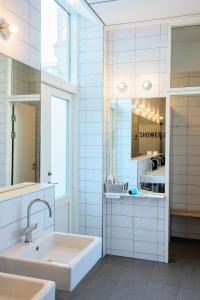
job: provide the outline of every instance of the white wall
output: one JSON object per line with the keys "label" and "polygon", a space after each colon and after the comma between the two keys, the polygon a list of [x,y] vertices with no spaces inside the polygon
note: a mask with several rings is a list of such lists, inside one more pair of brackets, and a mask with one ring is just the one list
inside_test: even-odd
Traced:
{"label": "white wall", "polygon": [[79,57],[78,76],[78,83],[79,89],[78,93],[79,111],[79,143],[78,147],[79,151],[79,170],[78,174],[79,178],[78,182],[79,194],[79,232],[83,234],[102,236],[102,215],[103,171],[103,86],[103,27],[84,18],[80,17],[78,20],[79,35],[78,40]]}
{"label": "white wall", "polygon": [[[164,24],[160,25],[140,27],[135,28],[134,25],[126,29],[112,30],[108,31],[108,96],[109,99],[124,98],[142,98],[165,97],[167,81],[167,61],[168,39],[168,26]],[[152,89],[149,91],[143,91],[142,84],[146,80],[150,80],[152,84]],[[124,82],[127,84],[128,88],[126,92],[120,92],[117,87],[120,82]]]}
{"label": "white wall", "polygon": [[8,23],[17,25],[18,29],[18,32],[12,35],[7,41],[1,40],[0,45],[0,52],[17,60],[26,64],[30,65],[35,68],[40,69],[40,39],[41,23],[41,19],[40,0],[0,0],[0,13],[1,17],[5,18]]}

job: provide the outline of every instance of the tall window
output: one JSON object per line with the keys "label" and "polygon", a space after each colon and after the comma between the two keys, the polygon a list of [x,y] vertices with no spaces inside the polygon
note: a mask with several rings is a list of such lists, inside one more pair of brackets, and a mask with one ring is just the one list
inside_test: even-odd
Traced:
{"label": "tall window", "polygon": [[46,71],[65,80],[70,81],[70,65],[71,51],[70,47],[71,43],[71,35],[70,37],[71,29],[71,18],[69,13],[61,6],[54,0],[42,0],[42,70]]}

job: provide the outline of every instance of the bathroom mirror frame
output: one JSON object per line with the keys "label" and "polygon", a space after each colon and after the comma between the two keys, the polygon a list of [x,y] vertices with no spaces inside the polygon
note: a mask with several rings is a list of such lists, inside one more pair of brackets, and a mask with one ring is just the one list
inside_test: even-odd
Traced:
{"label": "bathroom mirror frame", "polygon": [[[41,80],[41,71],[5,55],[0,52],[0,71],[2,75],[3,84],[1,86],[0,96],[1,96],[0,118],[1,128],[1,138],[0,142],[1,146],[0,184],[0,192],[6,190],[13,189],[13,185],[17,184],[19,185],[24,182],[40,182],[40,120]],[[32,161],[27,168],[18,168],[22,165],[26,166],[28,159],[32,159]],[[31,152],[29,145],[31,141],[34,146]],[[26,112],[27,112],[31,117],[31,121]],[[33,167],[33,173],[30,172]],[[29,173],[27,173],[28,167],[29,169]],[[29,134],[31,133],[35,136]]]}

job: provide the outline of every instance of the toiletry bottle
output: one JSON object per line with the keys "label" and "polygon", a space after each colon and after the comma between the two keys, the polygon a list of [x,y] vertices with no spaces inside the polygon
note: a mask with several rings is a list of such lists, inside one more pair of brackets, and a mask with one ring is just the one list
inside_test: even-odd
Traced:
{"label": "toiletry bottle", "polygon": [[107,184],[113,184],[113,175],[108,175],[107,182]]}

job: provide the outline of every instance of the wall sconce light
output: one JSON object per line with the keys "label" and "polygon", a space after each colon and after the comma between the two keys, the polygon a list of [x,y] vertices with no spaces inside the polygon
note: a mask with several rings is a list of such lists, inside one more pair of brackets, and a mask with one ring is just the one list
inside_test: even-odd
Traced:
{"label": "wall sconce light", "polygon": [[124,92],[127,91],[128,87],[126,83],[124,82],[120,82],[118,85],[118,89],[120,92]]}
{"label": "wall sconce light", "polygon": [[5,40],[7,40],[10,36],[10,35],[15,33],[18,32],[18,27],[16,25],[12,24],[8,24],[5,19],[1,18],[0,19],[0,36]]}
{"label": "wall sconce light", "polygon": [[143,82],[142,87],[144,91],[149,91],[152,87],[152,83],[148,80],[147,80]]}

